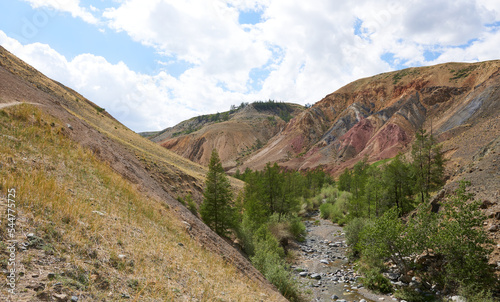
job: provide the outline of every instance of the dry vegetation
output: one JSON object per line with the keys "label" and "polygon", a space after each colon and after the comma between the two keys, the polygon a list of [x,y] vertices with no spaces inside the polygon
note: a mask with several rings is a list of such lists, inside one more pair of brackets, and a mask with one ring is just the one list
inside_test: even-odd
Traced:
{"label": "dry vegetation", "polygon": [[[250,280],[220,256],[204,249],[187,231],[185,226],[165,203],[142,192],[103,162],[92,152],[69,139],[67,126],[32,105],[23,104],[0,110],[0,126],[2,130],[0,137],[0,185],[3,207],[8,188],[16,188],[18,240],[30,244],[26,251],[18,250],[17,261],[23,266],[22,273],[18,278],[19,295],[13,301],[26,301],[35,295],[40,299],[57,294],[78,295],[81,301],[112,301],[130,297],[130,301],[229,301],[280,300],[278,294],[264,289],[256,282]],[[2,246],[0,259],[3,271],[6,267],[6,249]],[[2,243],[6,239],[5,224],[3,219],[1,231]],[[1,296],[7,296],[6,287],[1,287]],[[28,233],[34,233],[28,238],[24,235]],[[2,207],[2,217],[6,210]]]}

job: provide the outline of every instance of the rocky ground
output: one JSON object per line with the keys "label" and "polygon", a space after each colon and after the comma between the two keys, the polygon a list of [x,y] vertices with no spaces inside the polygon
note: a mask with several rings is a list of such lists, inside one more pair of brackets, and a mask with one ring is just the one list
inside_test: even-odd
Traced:
{"label": "rocky ground", "polygon": [[293,266],[295,276],[303,287],[304,291],[309,295],[311,301],[357,301],[361,302],[368,301],[400,301],[390,296],[377,295],[365,289],[359,281],[360,275],[356,273],[346,256],[346,251],[345,236],[341,227],[327,220],[322,219],[317,215],[305,222],[307,230],[307,236],[305,241],[296,245],[292,249],[296,255],[296,259]]}

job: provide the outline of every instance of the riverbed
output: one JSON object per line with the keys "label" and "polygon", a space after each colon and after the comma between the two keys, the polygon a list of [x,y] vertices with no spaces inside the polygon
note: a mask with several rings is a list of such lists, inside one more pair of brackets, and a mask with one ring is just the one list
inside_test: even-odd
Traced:
{"label": "riverbed", "polygon": [[390,296],[380,295],[375,294],[369,291],[359,282],[361,276],[357,274],[346,256],[346,252],[345,235],[342,228],[328,220],[321,219],[318,214],[305,222],[307,233],[306,240],[300,243],[294,244],[290,251],[296,256],[292,267],[294,276],[299,282],[310,301],[365,301],[369,302],[382,301],[400,301]]}

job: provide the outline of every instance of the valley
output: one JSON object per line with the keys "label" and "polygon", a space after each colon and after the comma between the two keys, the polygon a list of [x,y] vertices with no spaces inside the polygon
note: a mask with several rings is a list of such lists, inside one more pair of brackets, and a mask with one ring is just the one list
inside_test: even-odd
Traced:
{"label": "valley", "polygon": [[[18,301],[85,301],[134,299],[140,301],[329,301],[333,299],[379,301],[393,298],[368,292],[353,267],[348,263],[344,230],[331,221],[345,225],[362,218],[369,231],[378,231],[372,226],[387,218],[395,227],[407,227],[399,215],[408,220],[427,212],[418,205],[429,206],[434,211],[443,213],[463,180],[471,183],[465,191],[480,203],[480,210],[473,212],[487,216],[481,224],[470,229],[485,231],[492,247],[487,259],[474,259],[496,272],[500,271],[500,165],[500,60],[472,63],[451,63],[396,71],[358,80],[332,93],[310,106],[270,100],[231,106],[230,111],[194,117],[162,131],[138,134],[125,127],[105,110],[70,88],[48,78],[4,49],[0,47],[0,150],[1,202],[2,216],[7,210],[7,190],[15,188],[18,193],[18,242],[27,249],[19,249],[15,259],[23,266],[16,285],[22,291]],[[223,174],[230,185],[234,198],[228,200],[231,224],[220,236],[207,226],[200,210],[204,201],[212,149],[218,150]],[[440,155],[438,185],[425,187],[419,173],[414,147],[419,133],[432,134],[427,152]],[[421,286],[439,286],[456,295],[455,281],[437,279],[414,267],[429,282]],[[385,263],[377,263],[375,286],[387,283]],[[6,246],[2,246],[0,262],[5,277],[10,268]],[[302,221],[306,214],[319,209],[324,219],[318,216]],[[443,234],[439,247],[452,256]],[[2,245],[7,239],[6,224],[2,220]],[[435,225],[450,222],[440,216]],[[287,247],[296,256],[286,259]],[[371,251],[357,247],[362,254]],[[402,239],[406,232],[394,235]]]}

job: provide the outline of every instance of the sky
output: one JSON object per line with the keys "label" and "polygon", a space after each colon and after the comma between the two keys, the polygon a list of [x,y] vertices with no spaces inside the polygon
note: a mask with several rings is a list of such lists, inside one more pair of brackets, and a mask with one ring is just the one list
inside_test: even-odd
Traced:
{"label": "sky", "polygon": [[0,4],[0,44],[8,50],[49,77],[74,89],[107,111],[133,131],[160,130],[197,115],[227,111],[231,105],[268,99],[303,104],[313,104],[343,86],[357,79],[404,68],[450,62],[471,62],[500,59],[500,0],[411,0],[405,1],[383,0],[223,0],[2,0]]}

